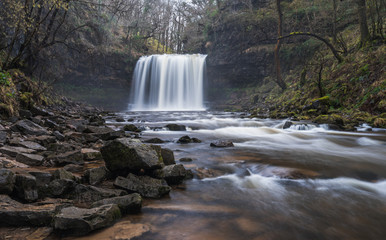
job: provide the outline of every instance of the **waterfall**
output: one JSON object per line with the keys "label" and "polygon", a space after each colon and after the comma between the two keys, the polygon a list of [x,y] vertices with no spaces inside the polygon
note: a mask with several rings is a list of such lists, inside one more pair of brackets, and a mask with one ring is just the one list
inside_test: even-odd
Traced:
{"label": "waterfall", "polygon": [[205,61],[206,55],[197,54],[191,55],[178,55],[174,54],[170,55],[166,54],[164,55],[158,55],[144,56],[139,59],[135,67],[131,92],[132,101],[131,110],[138,111],[200,111],[205,110],[203,102],[203,89],[205,70]]}

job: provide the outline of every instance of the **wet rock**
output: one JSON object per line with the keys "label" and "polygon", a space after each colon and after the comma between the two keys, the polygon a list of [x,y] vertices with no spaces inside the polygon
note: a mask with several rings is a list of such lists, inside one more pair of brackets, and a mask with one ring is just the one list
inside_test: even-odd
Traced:
{"label": "wet rock", "polygon": [[49,132],[44,128],[29,120],[23,119],[25,120],[21,120],[12,125],[11,128],[14,131],[18,131],[24,134],[40,136],[43,135],[49,135]]}
{"label": "wet rock", "polygon": [[105,199],[96,202],[92,204],[91,208],[97,207],[108,204],[117,204],[123,214],[139,212],[142,206],[142,199],[139,193],[134,193],[128,195],[117,197]]}
{"label": "wet rock", "polygon": [[47,157],[47,161],[52,161],[55,165],[59,166],[63,166],[67,164],[74,164],[83,165],[84,163],[83,156],[79,150],[75,150],[77,151],[73,151],[56,155],[51,156]]}
{"label": "wet rock", "polygon": [[22,147],[4,146],[0,148],[0,152],[7,155],[11,157],[15,157],[19,154],[24,153],[30,153],[30,154],[35,152],[35,150],[31,149],[24,148]]}
{"label": "wet rock", "polygon": [[83,148],[82,150],[81,148],[81,152],[85,161],[91,161],[98,160],[102,159],[102,155],[100,151],[92,149],[87,148]]}
{"label": "wet rock", "polygon": [[171,131],[186,131],[186,127],[183,125],[173,124],[169,124],[165,126],[167,128]]}
{"label": "wet rock", "polygon": [[178,160],[181,162],[191,162],[194,160],[191,158],[182,158]]}
{"label": "wet rock", "polygon": [[83,178],[83,181],[91,185],[95,185],[102,182],[103,181],[109,176],[109,172],[107,168],[103,166],[101,167],[88,169],[84,174],[82,180]]}
{"label": "wet rock", "polygon": [[126,138],[121,138],[108,142],[105,146],[101,148],[101,152],[107,168],[114,174],[121,174],[127,172],[151,169],[161,168],[161,163],[156,152],[153,148],[138,141],[134,141],[130,139]]}
{"label": "wet rock", "polygon": [[40,204],[36,205],[28,204],[22,204],[12,199],[6,195],[0,195],[0,225],[3,226],[49,226],[56,212],[58,205],[54,204]]}
{"label": "wet rock", "polygon": [[192,141],[192,139],[188,136],[187,135],[182,137],[177,141],[177,143],[188,144],[186,143],[191,143]]}
{"label": "wet rock", "polygon": [[103,199],[127,195],[127,192],[122,190],[114,189],[101,188],[93,186],[79,184],[75,186],[75,187],[67,196],[68,199],[71,199],[78,203],[85,203],[89,204]]}
{"label": "wet rock", "polygon": [[9,194],[13,191],[16,178],[14,173],[10,170],[6,169],[0,169],[0,194]]}
{"label": "wet rock", "polygon": [[133,124],[128,124],[130,125],[125,125],[123,129],[125,131],[136,132],[140,132],[142,131]]}
{"label": "wet rock", "polygon": [[144,141],[146,143],[159,144],[164,143],[166,142],[158,138],[152,138]]}
{"label": "wet rock", "polygon": [[283,126],[283,129],[287,129],[291,127],[293,124],[291,121],[286,121]]}
{"label": "wet rock", "polygon": [[33,176],[29,174],[21,173],[23,174],[17,174],[16,177],[14,192],[16,193],[17,197],[24,200],[28,202],[32,202],[37,200],[38,198],[38,193],[37,189],[36,178]]}
{"label": "wet rock", "polygon": [[101,116],[97,115],[92,115],[94,116],[90,116],[88,120],[90,124],[90,125],[101,126],[105,123],[105,121]]}
{"label": "wet rock", "polygon": [[30,141],[21,141],[17,144],[19,145],[26,148],[35,150],[40,151],[46,151],[47,149],[39,144],[39,143],[34,142]]}
{"label": "wet rock", "polygon": [[115,204],[108,204],[96,208],[88,209],[73,207],[63,208],[58,215],[54,216],[53,225],[55,229],[60,231],[65,234],[76,235],[84,235],[94,230],[113,225],[113,223],[121,217],[121,213],[118,206]]}
{"label": "wet rock", "polygon": [[197,177],[197,178],[201,179],[208,178],[212,178],[224,175],[225,174],[227,174],[223,171],[214,169],[200,168],[196,168],[198,169],[194,169],[194,173]]}
{"label": "wet rock", "polygon": [[182,182],[185,178],[187,173],[186,174],[186,170],[182,164],[176,164],[178,165],[173,165],[165,166],[164,168],[157,170],[154,171],[154,174],[156,177],[165,179],[168,184],[170,185],[174,184],[178,184]]}
{"label": "wet rock", "polygon": [[319,115],[319,116],[315,118],[313,122],[320,124],[334,124],[340,127],[342,127],[344,124],[343,118],[339,115],[335,114],[330,114],[332,115]]}
{"label": "wet rock", "polygon": [[161,154],[163,161],[164,164],[166,165],[170,165],[175,164],[175,159],[173,151],[167,148],[161,148]]}
{"label": "wet rock", "polygon": [[42,165],[44,161],[44,157],[40,155],[35,154],[21,153],[16,156],[16,161],[32,166],[38,166]]}
{"label": "wet rock", "polygon": [[53,134],[56,138],[56,139],[60,141],[64,141],[65,140],[65,136],[61,133],[58,131],[54,131]]}
{"label": "wet rock", "polygon": [[114,186],[124,189],[130,192],[135,192],[139,194],[144,197],[155,198],[159,198],[164,195],[169,193],[171,189],[164,180],[157,179],[146,176],[137,176],[130,173],[126,178],[118,176],[114,182]]}
{"label": "wet rock", "polygon": [[231,141],[225,140],[221,140],[211,143],[210,144],[211,147],[225,148],[226,147],[234,147],[233,143]]}
{"label": "wet rock", "polygon": [[30,119],[32,117],[32,113],[28,110],[22,109],[19,110],[19,115],[21,118],[25,118]]}
{"label": "wet rock", "polygon": [[192,142],[195,143],[201,143],[202,141],[200,139],[196,138],[191,138]]}
{"label": "wet rock", "polygon": [[114,120],[117,122],[125,122],[124,118],[120,117],[118,117]]}

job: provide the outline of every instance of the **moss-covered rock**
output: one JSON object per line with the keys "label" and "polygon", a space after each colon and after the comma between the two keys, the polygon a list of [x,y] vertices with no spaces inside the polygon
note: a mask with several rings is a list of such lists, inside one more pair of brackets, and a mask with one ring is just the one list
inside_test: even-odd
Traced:
{"label": "moss-covered rock", "polygon": [[320,115],[313,120],[313,122],[320,124],[335,124],[339,126],[343,126],[344,122],[343,118],[339,115],[335,114],[330,114],[332,115]]}
{"label": "moss-covered rock", "polygon": [[386,118],[376,118],[373,123],[373,126],[379,128],[386,128]]}

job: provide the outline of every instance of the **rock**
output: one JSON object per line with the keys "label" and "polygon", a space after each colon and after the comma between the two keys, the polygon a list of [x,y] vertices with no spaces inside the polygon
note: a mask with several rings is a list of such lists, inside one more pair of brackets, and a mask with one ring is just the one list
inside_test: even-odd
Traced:
{"label": "rock", "polygon": [[7,157],[0,157],[0,165],[2,165],[2,168],[25,168],[29,167],[28,165],[21,163],[18,162],[14,160],[6,158]]}
{"label": "rock", "polygon": [[326,114],[330,105],[330,100],[328,96],[323,96],[325,97],[322,97],[313,101],[311,104],[304,107],[303,106],[303,111],[309,110],[311,109],[315,109],[319,112],[323,114]]}
{"label": "rock", "polygon": [[212,178],[224,175],[226,173],[220,170],[212,169],[202,168],[198,168],[194,170],[194,174],[200,179],[208,178]]}
{"label": "rock", "polygon": [[90,124],[93,125],[98,126],[102,126],[105,122],[105,121],[101,116],[97,115],[92,115],[94,116],[90,116],[89,119],[88,118]]}
{"label": "rock", "polygon": [[79,150],[75,150],[77,151],[73,151],[56,155],[51,156],[47,157],[47,161],[52,161],[55,165],[59,166],[63,166],[67,164],[74,164],[83,165],[84,163],[83,156]]}
{"label": "rock", "polygon": [[34,138],[29,138],[29,140],[38,142],[40,144],[46,147],[51,143],[54,143],[56,141],[56,137],[47,135],[41,135],[43,136],[32,137]]}
{"label": "rock", "polygon": [[97,168],[93,168],[86,170],[83,176],[83,180],[87,183],[91,185],[95,185],[102,182],[103,181],[108,178],[109,173],[108,169],[105,167],[104,166]]}
{"label": "rock", "polygon": [[56,138],[56,139],[60,141],[64,141],[65,140],[65,136],[58,131],[54,131],[53,134]]}
{"label": "rock", "polygon": [[4,131],[0,131],[0,145],[2,145],[6,143],[8,138],[8,134]]}
{"label": "rock", "polygon": [[30,108],[31,113],[35,116],[54,116],[54,114],[46,110],[39,107],[34,106]]}
{"label": "rock", "polygon": [[45,192],[45,195],[53,197],[64,197],[66,196],[76,188],[74,187],[78,184],[75,181],[67,179],[57,179],[52,181],[48,184],[47,189]]}
{"label": "rock", "polygon": [[32,166],[41,166],[44,161],[44,157],[40,155],[34,154],[21,153],[16,156],[16,161]]}
{"label": "rock", "polygon": [[117,122],[125,122],[124,118],[120,117],[118,117],[114,120]]}
{"label": "rock", "polygon": [[186,127],[183,125],[173,124],[169,124],[165,126],[167,128],[171,131],[186,131]]}
{"label": "rock", "polygon": [[144,141],[146,143],[159,144],[164,143],[166,142],[158,138],[152,138]]}
{"label": "rock", "polygon": [[32,202],[37,200],[38,198],[38,193],[37,189],[36,178],[30,174],[26,174],[22,173],[24,174],[17,174],[16,176],[15,187],[14,189],[16,194],[18,198],[22,199],[28,202]]}
{"label": "rock", "polygon": [[58,207],[58,205],[54,204],[40,204],[36,205],[28,204],[22,204],[12,199],[6,195],[0,195],[0,226],[46,226],[50,225]]}
{"label": "rock", "polygon": [[125,125],[123,129],[124,131],[137,132],[141,132],[141,130],[137,128],[134,124],[128,124],[130,125]]}
{"label": "rock", "polygon": [[[33,171],[28,171],[28,175],[29,174],[35,177],[36,181],[37,191],[38,189],[38,194],[39,198],[43,198],[47,196],[48,190],[47,192],[48,186],[51,182],[52,178],[52,175],[48,172],[41,171],[37,170],[31,170]],[[63,185],[61,185],[61,188],[63,188]]]}
{"label": "rock", "polygon": [[101,152],[107,168],[114,174],[120,174],[135,171],[161,168],[162,165],[155,150],[151,147],[142,143],[138,141],[134,141],[130,139],[126,138],[120,138],[109,142],[103,147],[101,148]]}
{"label": "rock", "polygon": [[75,186],[75,187],[66,197],[73,200],[77,203],[85,203],[89,204],[103,199],[127,195],[127,192],[122,190],[101,188],[93,186],[79,184]]}
{"label": "rock", "polygon": [[171,189],[164,180],[157,179],[146,176],[137,176],[130,173],[126,178],[118,176],[114,182],[114,186],[124,189],[130,192],[135,192],[139,193],[143,197],[155,198],[159,198],[164,195],[169,193]]}
{"label": "rock", "polygon": [[52,178],[55,179],[66,179],[74,181],[78,181],[80,179],[74,175],[70,172],[65,170],[66,169],[61,168],[56,170],[55,170],[52,175]]}
{"label": "rock", "polygon": [[65,170],[72,173],[75,172],[79,172],[83,171],[84,167],[83,165],[69,164],[67,165],[66,165],[62,168]]}
{"label": "rock", "polygon": [[24,134],[40,136],[43,135],[48,135],[49,133],[46,129],[40,126],[29,120],[23,119],[25,120],[21,120],[12,125],[11,128],[14,131],[19,131]]}
{"label": "rock", "polygon": [[14,189],[15,181],[16,180],[15,175],[11,170],[5,169],[0,169],[0,194],[8,194],[12,193],[13,189]]}
{"label": "rock", "polygon": [[29,149],[21,147],[4,146],[0,148],[0,152],[7,155],[11,157],[16,157],[18,154],[23,153],[33,153],[36,151],[32,149]]}
{"label": "rock", "polygon": [[315,118],[313,122],[320,124],[334,124],[340,127],[342,127],[344,124],[343,118],[339,115],[335,114],[330,114],[332,115],[319,115],[319,116]]}
{"label": "rock", "polygon": [[175,159],[173,151],[167,148],[161,148],[161,154],[163,161],[164,164],[166,165],[170,165],[175,164]]}
{"label": "rock", "polygon": [[30,119],[32,117],[32,113],[28,110],[22,109],[19,110],[19,115],[21,118],[25,118]]}
{"label": "rock", "polygon": [[191,138],[190,137],[186,135],[187,136],[183,136],[176,142],[179,143],[185,144],[193,142]]}
{"label": "rock", "polygon": [[96,202],[91,205],[92,208],[97,207],[108,204],[117,204],[123,214],[139,212],[142,206],[142,200],[141,196],[137,193],[127,195],[118,197],[104,199]]}
{"label": "rock", "polygon": [[35,142],[29,141],[20,141],[18,144],[21,146],[26,148],[35,150],[40,151],[46,151],[47,149],[39,144]]}
{"label": "rock", "polygon": [[61,153],[70,152],[75,150],[75,146],[72,145],[66,142],[62,143],[51,143],[47,146],[47,150],[50,151],[57,153]]}
{"label": "rock", "polygon": [[100,160],[102,159],[102,155],[100,151],[92,149],[87,148],[83,148],[82,150],[81,148],[81,152],[85,161],[89,161]]}
{"label": "rock", "polygon": [[65,234],[76,235],[84,235],[94,230],[113,225],[113,223],[121,217],[121,213],[118,206],[115,204],[108,204],[96,208],[88,209],[73,207],[63,208],[58,215],[55,216],[53,222],[54,229],[58,230]]}
{"label": "rock", "polygon": [[116,131],[108,127],[103,127],[87,126],[85,130],[82,132],[86,133],[90,133],[94,136],[103,140],[107,141],[108,140],[112,140],[121,137],[125,135],[125,132],[122,130]]}
{"label": "rock", "polygon": [[191,162],[194,160],[191,158],[182,158],[178,160],[181,162]]}
{"label": "rock", "polygon": [[182,182],[185,178],[187,173],[186,174],[186,170],[182,164],[177,164],[179,165],[173,165],[165,166],[164,168],[157,170],[154,171],[155,176],[165,179],[168,184],[170,185],[174,184],[178,184]]}
{"label": "rock", "polygon": [[44,123],[44,126],[52,129],[56,129],[60,128],[60,125],[59,125],[55,122],[49,119],[46,119]]}
{"label": "rock", "polygon": [[191,138],[192,142],[195,143],[201,143],[202,141],[200,139],[196,138]]}
{"label": "rock", "polygon": [[220,148],[229,147],[234,147],[233,143],[231,141],[225,140],[221,140],[211,143],[210,144],[211,147],[216,147]]}
{"label": "rock", "polygon": [[286,121],[283,126],[283,129],[287,129],[291,127],[293,124],[291,121]]}

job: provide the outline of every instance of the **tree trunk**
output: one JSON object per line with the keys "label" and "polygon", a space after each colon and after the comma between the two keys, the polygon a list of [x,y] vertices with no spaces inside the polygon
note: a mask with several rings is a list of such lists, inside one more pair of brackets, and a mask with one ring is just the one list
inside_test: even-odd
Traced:
{"label": "tree trunk", "polygon": [[358,14],[360,30],[360,45],[361,47],[365,45],[366,43],[370,38],[370,36],[367,24],[366,5],[366,1],[364,0],[356,0],[358,7]]}
{"label": "tree trunk", "polygon": [[282,29],[282,21],[283,15],[281,9],[281,2],[280,0],[276,0],[277,9],[278,15],[278,37],[277,42],[274,53],[275,59],[276,77],[276,81],[279,86],[284,90],[286,89],[286,85],[283,80],[281,74],[280,60],[279,53],[281,45]]}

